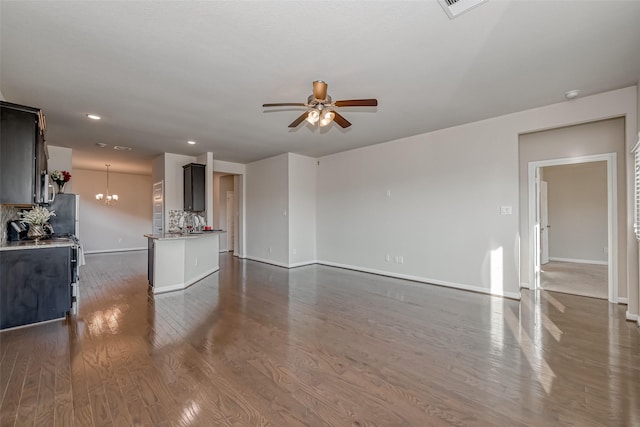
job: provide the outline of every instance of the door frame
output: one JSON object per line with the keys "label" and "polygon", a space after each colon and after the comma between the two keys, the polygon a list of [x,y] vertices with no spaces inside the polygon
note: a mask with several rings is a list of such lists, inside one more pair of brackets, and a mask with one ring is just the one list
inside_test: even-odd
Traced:
{"label": "door frame", "polygon": [[608,233],[608,301],[612,303],[618,303],[618,233],[617,178],[617,153],[606,153],[594,155],[536,161],[528,162],[528,225],[530,245],[529,258],[529,282],[533,290],[540,290],[540,252],[539,229],[539,193],[537,184],[540,168],[550,166],[565,165],[605,161],[607,166],[607,203],[608,223],[607,227]]}

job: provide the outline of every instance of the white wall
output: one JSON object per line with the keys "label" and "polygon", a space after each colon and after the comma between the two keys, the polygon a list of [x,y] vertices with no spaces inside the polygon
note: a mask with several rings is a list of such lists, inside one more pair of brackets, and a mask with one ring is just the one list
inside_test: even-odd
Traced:
{"label": "white wall", "polygon": [[607,263],[608,255],[603,249],[608,247],[607,178],[607,164],[603,161],[568,165],[544,167],[544,179],[548,184],[548,214],[550,227],[549,232],[549,257],[553,259],[585,261],[590,261],[598,263]]}
{"label": "white wall", "polygon": [[278,156],[248,164],[246,168],[246,254],[248,258],[270,262],[277,265],[288,266],[289,231],[288,216],[288,154],[283,154]]}
{"label": "white wall", "polygon": [[[523,133],[626,115],[625,143],[635,142],[636,123],[636,88],[632,87],[583,98],[402,139],[320,158],[318,173],[317,225],[318,259],[323,262],[479,291],[519,297],[521,243],[519,229],[518,138]],[[628,265],[635,278],[631,285],[637,288],[637,247],[634,263]],[[513,215],[500,215],[500,206],[512,206]],[[633,231],[625,220],[627,236]],[[631,259],[635,256],[628,249],[625,254]],[[401,255],[403,263],[394,262]],[[389,254],[392,261],[384,261]]]}
{"label": "white wall", "polygon": [[86,252],[114,251],[136,249],[146,249],[147,242],[143,235],[152,232],[152,180],[150,176],[117,173],[109,172],[109,183],[110,193],[118,194],[119,200],[114,206],[107,206],[95,200],[95,193],[106,191],[106,171],[99,171],[75,169],[73,179],[75,183],[74,192],[80,195],[80,209],[79,218],[80,238]]}
{"label": "white wall", "polygon": [[288,157],[289,205],[289,265],[293,266],[311,263],[316,261],[316,197],[317,175],[317,159],[290,153]]}
{"label": "white wall", "polygon": [[625,141],[625,119],[621,117],[613,119],[603,120],[520,135],[520,177],[520,225],[521,247],[521,281],[529,286],[529,260],[530,245],[528,225],[528,198],[527,179],[528,162],[535,161],[568,158],[615,152],[617,154],[618,218],[618,297],[627,297],[627,237],[629,232],[626,219],[627,213],[626,194],[627,182],[625,169],[627,152]]}
{"label": "white wall", "polygon": [[48,162],[48,172],[50,173],[55,170],[66,171],[72,174],[71,180],[65,184],[65,192],[69,193],[73,193],[73,184],[75,180],[75,177],[73,173],[72,160],[72,149],[63,147],[48,145],[48,151],[49,155]]}

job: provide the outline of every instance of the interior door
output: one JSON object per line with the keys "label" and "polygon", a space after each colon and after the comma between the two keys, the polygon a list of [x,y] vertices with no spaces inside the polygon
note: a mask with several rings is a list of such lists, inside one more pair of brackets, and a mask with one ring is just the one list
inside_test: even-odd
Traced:
{"label": "interior door", "polygon": [[550,227],[548,219],[548,183],[545,181],[541,181],[540,184],[540,261],[543,265],[549,263],[549,229]]}
{"label": "interior door", "polygon": [[227,224],[226,228],[227,242],[227,251],[234,251],[235,235],[235,220],[236,216],[234,210],[235,212],[235,199],[233,191],[226,191],[226,216]]}

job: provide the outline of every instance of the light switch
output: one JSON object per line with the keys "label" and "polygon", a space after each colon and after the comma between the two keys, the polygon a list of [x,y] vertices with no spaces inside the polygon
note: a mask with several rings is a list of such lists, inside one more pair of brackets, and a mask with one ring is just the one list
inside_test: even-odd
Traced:
{"label": "light switch", "polygon": [[501,206],[500,209],[500,214],[503,215],[511,215],[512,213],[512,206]]}

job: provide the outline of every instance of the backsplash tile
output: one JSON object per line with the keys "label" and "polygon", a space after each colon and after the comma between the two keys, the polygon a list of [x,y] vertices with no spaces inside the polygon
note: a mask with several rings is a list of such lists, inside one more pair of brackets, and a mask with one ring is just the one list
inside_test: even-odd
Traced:
{"label": "backsplash tile", "polygon": [[6,244],[7,240],[7,224],[9,221],[18,219],[18,213],[21,209],[11,205],[0,205],[0,224],[1,228],[0,233],[0,245]]}
{"label": "backsplash tile", "polygon": [[169,210],[169,232],[182,232],[181,223],[183,227],[190,224],[192,225],[194,231],[201,231],[204,227],[206,223],[206,212],[190,212],[179,210]]}

